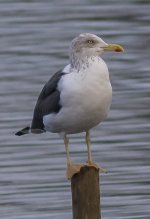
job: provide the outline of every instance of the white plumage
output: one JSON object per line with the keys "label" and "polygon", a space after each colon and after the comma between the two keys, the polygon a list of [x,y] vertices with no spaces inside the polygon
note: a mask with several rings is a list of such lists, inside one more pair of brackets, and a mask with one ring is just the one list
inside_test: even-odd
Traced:
{"label": "white plumage", "polygon": [[18,136],[29,133],[30,129],[32,133],[36,133],[38,134],[47,131],[61,134],[63,136],[66,149],[67,159],[67,172],[68,178],[80,170],[81,165],[72,164],[69,154],[69,140],[66,134],[73,134],[82,132],[86,133],[86,140],[88,152],[88,158],[87,165],[98,167],[92,160],[91,155],[90,129],[96,126],[106,118],[111,104],[112,94],[112,89],[109,78],[109,74],[107,66],[103,59],[99,56],[105,51],[111,51],[122,52],[123,48],[119,45],[115,44],[107,44],[100,38],[94,34],[84,33],[73,39],[70,48],[70,64],[65,67],[62,71],[58,71],[45,85],[37,101],[34,111],[31,127],[27,127],[16,133]]}
{"label": "white plumage", "polygon": [[[58,84],[58,89],[60,92],[60,103],[62,107],[58,114],[54,114],[54,113],[44,116],[44,124],[47,131],[54,132],[70,134],[78,133],[83,132],[89,130],[100,123],[101,121],[105,119],[109,110],[111,102],[112,96],[112,90],[111,85],[109,79],[109,74],[108,69],[104,61],[99,57],[89,57],[87,61],[88,65],[83,68],[84,66],[78,71],[77,71],[69,66],[63,70],[64,73],[68,73],[61,78]],[[64,70],[70,70],[68,72]]]}

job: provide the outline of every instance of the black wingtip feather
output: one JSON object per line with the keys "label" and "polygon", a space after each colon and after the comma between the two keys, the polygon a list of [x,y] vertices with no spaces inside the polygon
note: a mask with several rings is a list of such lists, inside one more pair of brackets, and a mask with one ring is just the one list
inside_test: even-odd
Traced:
{"label": "black wingtip feather", "polygon": [[16,136],[21,136],[29,133],[30,127],[27,127],[15,133]]}

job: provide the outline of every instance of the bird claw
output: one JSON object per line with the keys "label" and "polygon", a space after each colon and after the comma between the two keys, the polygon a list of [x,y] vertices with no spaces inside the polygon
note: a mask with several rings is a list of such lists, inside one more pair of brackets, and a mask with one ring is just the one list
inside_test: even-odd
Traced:
{"label": "bird claw", "polygon": [[85,166],[93,167],[100,171],[102,173],[107,173],[107,170],[103,168],[97,164],[92,161],[89,161],[85,164],[75,164],[71,163],[67,165],[67,170],[66,175],[69,181],[72,177],[72,176],[80,172],[80,169]]}
{"label": "bird claw", "polygon": [[78,173],[79,172],[80,172],[81,167],[85,166],[81,164],[74,164],[72,163],[67,165],[67,170],[66,174],[68,179],[70,180],[74,174]]}
{"label": "bird claw", "polygon": [[87,166],[91,166],[95,168],[101,172],[102,173],[107,173],[107,170],[103,168],[97,164],[92,161],[87,161],[87,165],[86,163]]}

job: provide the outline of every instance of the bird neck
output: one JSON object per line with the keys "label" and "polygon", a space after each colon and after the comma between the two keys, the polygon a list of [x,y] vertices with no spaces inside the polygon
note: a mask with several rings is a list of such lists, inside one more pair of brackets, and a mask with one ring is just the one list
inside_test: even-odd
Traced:
{"label": "bird neck", "polygon": [[99,61],[101,58],[98,56],[88,56],[76,54],[72,54],[70,57],[70,60],[71,68],[76,69],[76,71],[84,70],[88,68],[89,68],[90,65],[96,61]]}

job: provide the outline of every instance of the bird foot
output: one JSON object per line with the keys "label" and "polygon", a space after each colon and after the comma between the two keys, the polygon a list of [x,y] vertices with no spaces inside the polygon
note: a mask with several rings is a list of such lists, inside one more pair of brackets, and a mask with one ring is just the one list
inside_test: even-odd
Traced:
{"label": "bird foot", "polygon": [[87,164],[85,165],[94,167],[102,173],[107,173],[107,170],[103,168],[97,164],[92,161],[87,161]]}
{"label": "bird foot", "polygon": [[102,173],[107,173],[107,170],[103,168],[97,164],[92,161],[89,161],[85,164],[75,164],[71,163],[67,165],[67,170],[66,175],[69,180],[71,179],[74,174],[79,173],[81,168],[85,166],[93,167],[100,171]]}
{"label": "bird foot", "polygon": [[79,172],[80,172],[81,167],[85,166],[81,164],[74,164],[72,163],[67,165],[67,170],[66,174],[68,179],[70,180],[74,174],[78,173]]}

